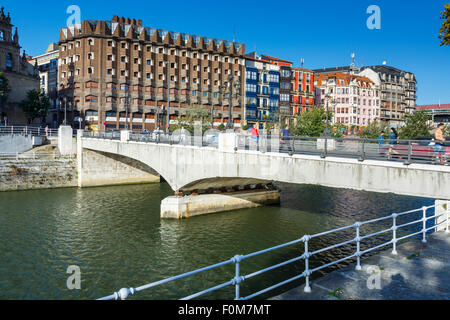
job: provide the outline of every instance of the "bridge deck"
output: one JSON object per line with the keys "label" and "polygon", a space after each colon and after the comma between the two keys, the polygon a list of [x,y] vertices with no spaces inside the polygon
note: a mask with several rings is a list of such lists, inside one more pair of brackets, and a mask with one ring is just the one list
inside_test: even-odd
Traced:
{"label": "bridge deck", "polygon": [[[450,234],[443,232],[438,232],[428,237],[426,245],[419,241],[408,242],[398,247],[398,256],[391,255],[391,250],[380,253],[362,261],[362,271],[355,271],[355,264],[342,268],[312,282],[312,293],[304,293],[304,286],[291,290],[270,300],[331,300],[335,299],[350,300],[448,300],[450,296],[450,261],[449,257],[450,247]],[[373,276],[376,272],[380,272],[380,289],[369,289],[367,284],[369,277]]]}

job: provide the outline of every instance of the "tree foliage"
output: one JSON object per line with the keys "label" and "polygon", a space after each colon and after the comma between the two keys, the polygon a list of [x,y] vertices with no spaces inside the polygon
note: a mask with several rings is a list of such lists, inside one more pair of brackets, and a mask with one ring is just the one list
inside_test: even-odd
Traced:
{"label": "tree foliage", "polygon": [[50,105],[50,99],[46,94],[41,91],[37,89],[34,89],[27,92],[27,97],[22,101],[20,105],[24,113],[28,120],[28,124],[33,123],[34,119],[41,118],[43,123],[45,121],[45,117],[47,116]]}
{"label": "tree foliage", "polygon": [[379,135],[383,131],[387,134],[389,134],[389,127],[387,124],[376,121],[375,122],[371,122],[368,126],[361,130],[361,132],[359,136],[364,139],[378,139]]}
{"label": "tree foliage", "polygon": [[8,80],[4,74],[3,71],[0,71],[0,98],[2,103],[4,103],[7,101],[9,93],[11,89],[10,89]]}
{"label": "tree foliage", "polygon": [[450,45],[450,3],[444,5],[444,10],[441,14],[441,19],[445,20],[444,21],[440,30],[439,40],[440,38],[441,40],[440,46]]}
{"label": "tree foliage", "polygon": [[[297,117],[297,123],[294,128],[293,133],[297,136],[302,136],[319,137],[324,134],[326,117],[326,111],[322,108],[313,108],[313,109]],[[332,115],[333,114],[329,113],[329,119],[332,120]]]}
{"label": "tree foliage", "polygon": [[450,138],[450,125],[446,125],[444,128],[444,132],[443,133],[444,137],[446,137]]}
{"label": "tree foliage", "polygon": [[405,122],[405,126],[400,129],[399,132],[400,139],[411,140],[423,136],[430,136],[430,126],[426,122],[431,118],[423,111],[417,111],[412,114],[406,116]]}
{"label": "tree foliage", "polygon": [[194,128],[196,123],[201,123],[202,128],[202,132],[204,132],[209,129],[210,129],[211,125],[211,114],[209,110],[204,108],[199,105],[190,105],[186,110],[186,114],[185,119],[179,119],[177,125],[173,126],[173,130],[181,129],[184,128],[192,134],[194,133]]}

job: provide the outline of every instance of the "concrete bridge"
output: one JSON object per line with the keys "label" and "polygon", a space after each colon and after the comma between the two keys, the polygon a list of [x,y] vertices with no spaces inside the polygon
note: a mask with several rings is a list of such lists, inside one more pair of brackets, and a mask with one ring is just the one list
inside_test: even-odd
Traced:
{"label": "concrete bridge", "polygon": [[407,166],[399,162],[368,160],[362,162],[357,159],[338,157],[328,157],[324,159],[316,155],[275,153],[252,150],[238,150],[234,133],[220,134],[218,148],[187,145],[177,145],[131,141],[129,132],[123,131],[119,140],[85,137],[80,129],[77,141],[79,187],[158,181],[162,177],[175,192],[175,196],[164,199],[161,206],[161,216],[169,218],[180,218],[214,212],[231,210],[261,205],[267,203],[275,203],[279,201],[279,191],[272,185],[274,181],[287,183],[320,185],[330,187],[369,191],[450,200],[450,167],[425,164],[412,164]]}

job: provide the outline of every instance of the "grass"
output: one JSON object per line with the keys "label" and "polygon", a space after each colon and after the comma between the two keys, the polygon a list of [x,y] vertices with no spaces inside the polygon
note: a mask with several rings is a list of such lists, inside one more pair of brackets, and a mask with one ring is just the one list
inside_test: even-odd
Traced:
{"label": "grass", "polygon": [[420,252],[417,252],[410,255],[411,256],[406,257],[407,260],[411,260],[415,258],[420,257]]}
{"label": "grass", "polygon": [[329,293],[329,296],[334,297],[338,299],[339,299],[343,298],[341,296],[343,293],[343,289],[341,288],[339,288]]}

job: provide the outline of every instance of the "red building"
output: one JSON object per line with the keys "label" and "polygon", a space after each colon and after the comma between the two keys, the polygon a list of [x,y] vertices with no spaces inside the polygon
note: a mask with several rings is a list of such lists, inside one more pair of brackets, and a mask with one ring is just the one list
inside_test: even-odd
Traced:
{"label": "red building", "polygon": [[293,115],[299,115],[303,113],[308,112],[315,104],[315,95],[314,78],[314,74],[312,70],[301,68],[292,68],[291,87],[291,102],[293,109]]}

